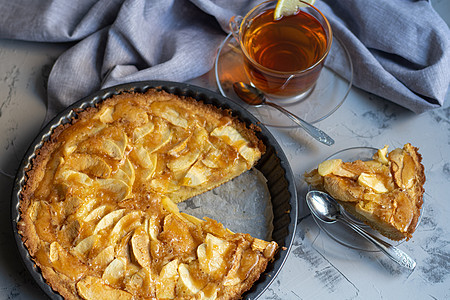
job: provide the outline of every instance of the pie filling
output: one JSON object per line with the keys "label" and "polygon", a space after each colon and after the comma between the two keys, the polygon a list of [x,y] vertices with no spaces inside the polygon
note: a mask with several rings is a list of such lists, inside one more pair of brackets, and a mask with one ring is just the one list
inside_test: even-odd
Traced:
{"label": "pie filling", "polygon": [[26,177],[26,182],[21,195],[19,231],[30,254],[50,286],[67,299],[149,299],[238,299],[258,278],[274,255],[278,247],[275,242],[268,242],[240,233],[233,233],[214,220],[206,218],[202,220],[179,212],[176,203],[202,193],[228,181],[254,166],[266,149],[255,133],[256,128],[249,128],[225,111],[196,101],[151,89],[146,94],[126,93],[107,99],[96,107],[81,111],[71,124],[62,125],[54,130],[49,140],[38,150]]}
{"label": "pie filling", "polygon": [[424,186],[425,180],[424,169],[418,149],[408,143],[402,148],[397,148],[388,153],[388,146],[378,150],[374,155],[372,160],[364,161],[358,160],[351,162],[344,162],[340,159],[333,159],[322,162],[318,167],[305,175],[305,181],[315,188],[324,190],[334,197],[347,211],[385,236],[393,240],[410,239],[417,225],[423,200]]}

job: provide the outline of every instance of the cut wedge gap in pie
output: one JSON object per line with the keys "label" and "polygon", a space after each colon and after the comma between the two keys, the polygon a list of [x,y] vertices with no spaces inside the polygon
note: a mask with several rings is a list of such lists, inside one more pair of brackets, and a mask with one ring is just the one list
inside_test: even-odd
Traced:
{"label": "cut wedge gap in pie", "polygon": [[421,162],[422,158],[417,148],[408,143],[402,148],[397,148],[388,153],[388,146],[378,150],[373,156],[372,160],[364,161],[360,160],[345,162],[340,159],[327,160],[319,164],[317,168],[305,174],[305,181],[314,188],[326,191],[342,205],[346,211],[390,239],[395,241],[411,238],[419,221],[423,199],[425,178],[424,167]]}

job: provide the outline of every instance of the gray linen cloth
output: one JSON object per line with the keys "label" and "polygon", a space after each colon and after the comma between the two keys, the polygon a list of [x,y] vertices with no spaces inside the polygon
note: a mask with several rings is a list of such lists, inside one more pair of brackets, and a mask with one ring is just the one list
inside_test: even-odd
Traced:
{"label": "gray linen cloth", "polygon": [[[244,15],[249,9],[261,1],[249,0],[73,0],[0,0],[0,38],[47,42],[74,42],[73,46],[58,58],[51,71],[48,83],[48,119],[75,101],[99,89],[122,83],[146,80],[186,81],[204,74],[212,68],[217,49],[227,32],[229,19],[236,14]],[[411,0],[317,0],[316,4],[330,20],[335,34],[345,45],[351,54],[354,65],[354,85],[419,113],[442,106],[450,80],[450,31],[447,25],[432,8],[429,1]],[[349,78],[340,59],[343,53],[335,53],[327,59],[327,65],[345,78]]]}

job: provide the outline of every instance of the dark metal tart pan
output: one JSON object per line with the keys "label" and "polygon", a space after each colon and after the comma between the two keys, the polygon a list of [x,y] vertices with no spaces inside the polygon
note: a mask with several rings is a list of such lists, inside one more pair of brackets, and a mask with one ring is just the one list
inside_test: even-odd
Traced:
{"label": "dark metal tart pan", "polygon": [[123,92],[134,92],[143,93],[152,88],[162,90],[180,96],[190,97],[207,104],[211,104],[223,109],[231,110],[232,114],[248,125],[255,124],[262,129],[257,134],[267,147],[266,152],[256,166],[266,177],[272,201],[274,217],[273,223],[274,227],[272,237],[280,246],[280,250],[260,278],[249,291],[244,294],[244,299],[257,299],[268,287],[280,271],[286,260],[291,247],[295,233],[298,210],[297,201],[297,196],[293,174],[285,154],[282,149],[268,129],[244,108],[231,100],[217,93],[207,89],[184,83],[161,81],[146,81],[124,84],[104,89],[80,100],[67,108],[46,125],[31,144],[22,161],[15,179],[11,202],[11,210],[12,224],[18,250],[26,267],[39,286],[52,299],[62,299],[62,297],[47,284],[40,271],[33,261],[23,243],[22,238],[18,231],[17,224],[20,219],[20,195],[26,179],[26,170],[29,169],[36,152],[51,135],[54,129],[60,125],[67,123],[76,116],[79,111],[96,105],[106,99]]}

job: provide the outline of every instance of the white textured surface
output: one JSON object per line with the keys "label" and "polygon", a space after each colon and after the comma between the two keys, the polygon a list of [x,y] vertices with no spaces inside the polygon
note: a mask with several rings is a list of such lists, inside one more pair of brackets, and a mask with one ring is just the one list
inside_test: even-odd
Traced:
{"label": "white textured surface", "polygon": [[[352,89],[348,98],[341,108],[331,116],[316,125],[336,139],[336,144],[329,148],[312,140],[301,129],[285,130],[269,128],[281,145],[290,162],[296,178],[300,207],[300,217],[292,251],[282,271],[261,298],[264,299],[450,299],[450,211],[448,198],[450,182],[450,99],[448,95],[445,107],[420,115],[416,115],[398,106],[357,89]],[[304,203],[305,185],[302,180],[302,174],[336,151],[353,146],[366,146],[381,147],[385,144],[400,146],[407,142],[419,147],[422,154],[427,176],[425,200],[425,211],[420,225],[410,241],[399,246],[417,260],[417,268],[411,272],[401,269],[380,253],[372,253],[356,251],[337,244],[319,229],[309,215]],[[2,131],[0,142],[0,169],[7,174],[0,174],[0,191],[3,196],[0,205],[0,299],[46,299],[22,265],[13,237],[9,213],[13,176],[26,149],[39,130],[45,115],[45,84],[48,73],[54,60],[67,46],[0,40],[0,127]],[[450,19],[450,2],[446,0],[434,0],[433,5],[448,23]],[[212,72],[193,82],[216,91]]]}

